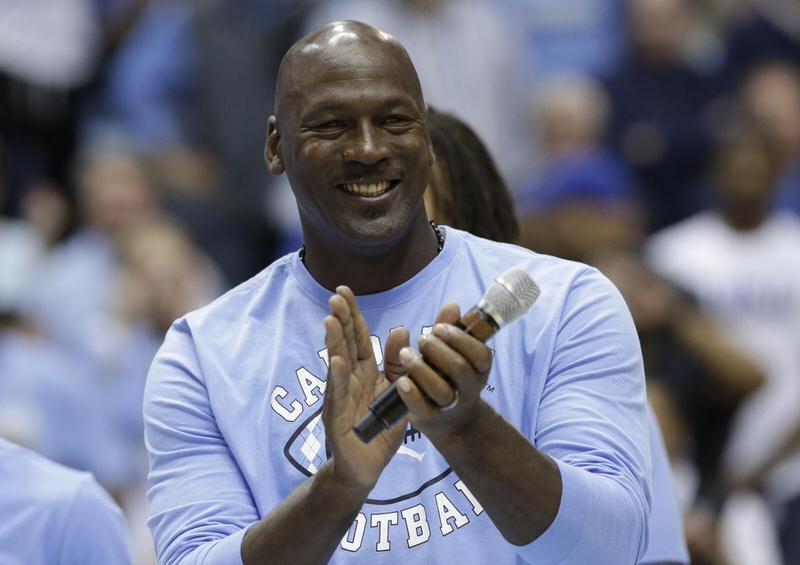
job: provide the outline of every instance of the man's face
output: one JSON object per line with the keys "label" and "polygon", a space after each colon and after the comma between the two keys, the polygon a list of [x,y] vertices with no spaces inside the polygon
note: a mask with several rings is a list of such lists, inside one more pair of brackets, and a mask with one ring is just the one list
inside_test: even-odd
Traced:
{"label": "man's face", "polygon": [[[424,106],[411,65],[398,63],[392,53],[374,52],[357,45],[349,45],[340,52],[317,57],[305,66],[301,76],[292,77],[289,93],[281,103],[277,124],[269,128],[279,135],[275,151],[280,157],[280,168],[285,169],[297,199],[305,235],[340,242],[347,246],[367,247],[389,244],[404,234],[415,213],[423,213],[422,200],[432,162],[430,143],[424,119]],[[270,168],[275,171],[268,149]]]}

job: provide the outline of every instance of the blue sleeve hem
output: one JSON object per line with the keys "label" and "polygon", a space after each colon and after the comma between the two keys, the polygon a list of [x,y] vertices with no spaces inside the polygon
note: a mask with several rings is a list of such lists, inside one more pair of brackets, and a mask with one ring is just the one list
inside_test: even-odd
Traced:
{"label": "blue sleeve hem", "polygon": [[520,556],[529,562],[545,565],[562,563],[567,560],[580,543],[584,533],[587,518],[591,516],[593,504],[593,497],[590,487],[582,471],[558,460],[554,459],[560,471],[562,484],[562,494],[557,516],[545,532],[530,544],[519,549]]}
{"label": "blue sleeve hem", "polygon": [[243,565],[241,554],[241,547],[244,536],[250,527],[248,526],[221,540],[213,547],[209,553],[207,561],[210,563],[224,565]]}

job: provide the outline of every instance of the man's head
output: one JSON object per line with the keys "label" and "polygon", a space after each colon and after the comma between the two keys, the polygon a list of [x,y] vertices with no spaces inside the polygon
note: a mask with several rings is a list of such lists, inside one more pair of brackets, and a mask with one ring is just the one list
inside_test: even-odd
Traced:
{"label": "man's head", "polygon": [[298,203],[305,238],[360,249],[381,248],[400,238],[412,224],[412,219],[423,213],[422,196],[427,185],[432,163],[432,150],[425,122],[425,106],[417,74],[406,51],[395,39],[381,31],[358,22],[334,22],[302,38],[287,52],[280,67],[276,91],[275,115],[270,118],[265,157],[272,174],[287,173]]}
{"label": "man's head", "polygon": [[534,109],[536,120],[539,125],[541,149],[549,160],[554,161],[568,157],[593,151],[602,145],[609,114],[609,103],[607,95],[600,84],[588,77],[577,75],[568,75],[552,80],[544,86],[538,95]]}
{"label": "man's head", "polygon": [[800,72],[791,64],[779,61],[765,63],[753,69],[744,80],[741,90],[742,104],[755,120],[757,125],[784,161],[795,160],[800,154]]}
{"label": "man's head", "polygon": [[628,0],[628,19],[629,33],[637,56],[649,64],[657,66],[671,65],[682,60],[684,46],[689,28],[689,3],[685,0]]}
{"label": "man's head", "polygon": [[735,229],[748,230],[758,227],[770,212],[774,195],[775,183],[779,170],[779,161],[773,148],[758,128],[748,121],[738,121],[734,120],[726,131],[722,131],[716,151],[713,173],[718,204],[723,215]]}

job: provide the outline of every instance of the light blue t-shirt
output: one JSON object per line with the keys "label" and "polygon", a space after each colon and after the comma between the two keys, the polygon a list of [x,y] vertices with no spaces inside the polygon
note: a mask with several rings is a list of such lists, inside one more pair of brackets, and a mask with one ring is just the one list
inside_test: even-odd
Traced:
{"label": "light blue t-shirt", "polygon": [[79,472],[54,463],[39,455],[0,438],[0,545],[0,564],[9,565],[126,565],[131,563],[122,513],[109,496],[88,473]]}
{"label": "light blue t-shirt", "polygon": [[[595,269],[447,229],[444,250],[413,278],[390,290],[357,299],[371,332],[379,364],[384,340],[392,328],[404,325],[414,337],[429,331],[441,305],[454,300],[464,311],[475,304],[496,277],[514,265],[522,267],[540,284],[541,297],[526,316],[501,331],[489,344],[495,352],[493,368],[482,397],[543,452],[555,459],[562,475],[563,493],[557,518],[535,542],[520,548],[505,542],[478,501],[425,436],[409,432],[333,556],[331,563],[510,563],[619,565],[636,563],[647,543],[650,461],[642,360],[637,336],[625,303],[613,285]],[[321,287],[292,253],[211,304],[175,322],[151,367],[145,394],[145,436],[151,459],[150,522],[161,564],[240,564],[240,545],[246,529],[275,508],[326,461],[326,447],[320,418],[326,373],[323,319],[327,314],[330,291]],[[295,543],[314,543],[313,531]]]}

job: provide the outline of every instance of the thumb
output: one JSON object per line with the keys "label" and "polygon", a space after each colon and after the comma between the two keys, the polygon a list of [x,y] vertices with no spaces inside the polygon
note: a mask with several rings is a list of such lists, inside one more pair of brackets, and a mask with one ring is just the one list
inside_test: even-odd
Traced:
{"label": "thumb", "polygon": [[384,375],[391,383],[407,373],[399,357],[399,352],[402,348],[410,345],[410,339],[408,330],[402,326],[391,331],[387,339],[384,350]]}

